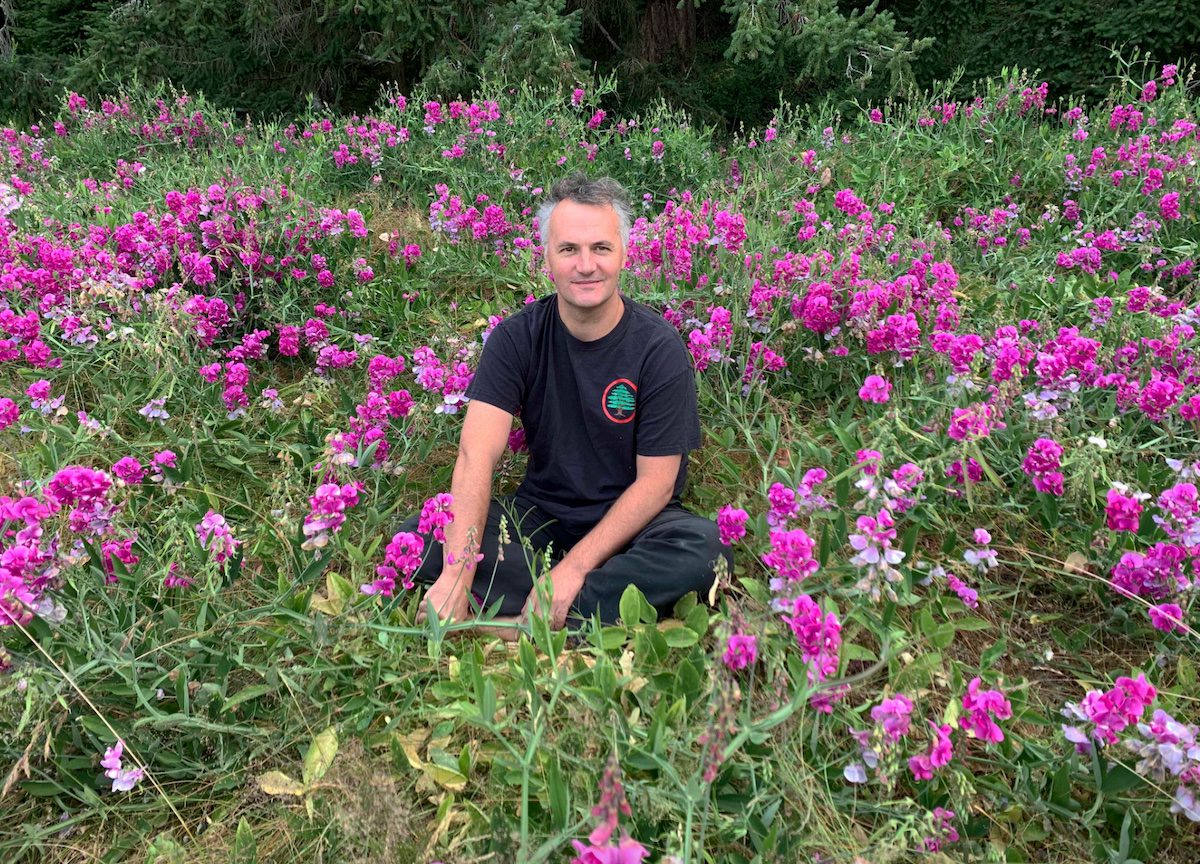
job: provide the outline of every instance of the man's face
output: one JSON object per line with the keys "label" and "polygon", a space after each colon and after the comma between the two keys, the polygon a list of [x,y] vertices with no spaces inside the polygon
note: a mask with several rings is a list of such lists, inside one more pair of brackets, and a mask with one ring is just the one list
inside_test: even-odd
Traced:
{"label": "man's face", "polygon": [[549,219],[546,260],[560,300],[568,308],[561,310],[568,314],[581,313],[593,317],[621,304],[618,295],[619,278],[625,261],[625,250],[620,235],[618,214],[612,207],[581,204],[567,199],[556,204]]}

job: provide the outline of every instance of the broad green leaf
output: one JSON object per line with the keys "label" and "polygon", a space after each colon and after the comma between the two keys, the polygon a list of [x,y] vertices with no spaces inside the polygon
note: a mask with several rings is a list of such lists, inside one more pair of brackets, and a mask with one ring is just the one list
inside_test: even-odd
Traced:
{"label": "broad green leaf", "polygon": [[669,648],[686,648],[696,644],[699,640],[699,635],[691,629],[676,622],[676,626],[667,627],[662,629],[661,632]]}

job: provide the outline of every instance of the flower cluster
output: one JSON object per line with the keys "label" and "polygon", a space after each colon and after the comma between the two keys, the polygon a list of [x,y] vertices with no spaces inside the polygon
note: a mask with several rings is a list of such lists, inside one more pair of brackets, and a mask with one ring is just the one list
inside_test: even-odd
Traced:
{"label": "flower cluster", "polygon": [[[840,665],[841,625],[835,612],[823,612],[815,600],[808,594],[802,594],[790,601],[781,618],[790,628],[800,650],[801,659],[807,664],[807,676],[809,685],[815,687],[835,675]],[[813,707],[825,713],[831,713],[833,702],[845,695],[847,688],[826,686],[809,698]]]}
{"label": "flower cluster", "polygon": [[850,563],[861,570],[861,576],[854,587],[879,603],[884,595],[893,600],[897,599],[893,586],[904,578],[896,567],[905,557],[905,553],[892,545],[897,536],[891,512],[885,507],[875,516],[860,516],[856,521],[857,532],[849,536],[849,544],[856,554],[850,559]]}
{"label": "flower cluster", "polygon": [[1118,677],[1113,688],[1107,691],[1090,690],[1079,704],[1067,702],[1062,713],[1066,718],[1091,725],[1090,731],[1078,725],[1062,725],[1064,736],[1082,753],[1090,752],[1093,740],[1109,745],[1117,743],[1120,733],[1140,720],[1146,709],[1156,698],[1157,692],[1153,685],[1146,681],[1144,674],[1139,674],[1135,680],[1126,676]]}
{"label": "flower cluster", "polygon": [[1039,438],[1031,445],[1022,464],[1023,471],[1030,479],[1036,491],[1059,496],[1063,494],[1063,475],[1061,471],[1061,458],[1064,452],[1062,446],[1052,439],[1046,438]]}
{"label": "flower cluster", "polygon": [[619,764],[614,753],[609,760],[600,782],[601,799],[592,809],[592,816],[597,820],[597,824],[588,837],[588,844],[572,839],[576,855],[570,864],[640,864],[649,854],[648,850],[622,830],[615,844],[611,843],[621,816],[629,817],[633,814],[622,785]]}
{"label": "flower cluster", "polygon": [[963,695],[961,702],[964,713],[962,726],[971,736],[990,743],[998,743],[1004,740],[1004,734],[994,720],[999,719],[1009,719],[1012,715],[1011,705],[1003,693],[999,689],[983,690],[981,678],[977,676],[969,682],[967,693]]}
{"label": "flower cluster", "polygon": [[440,543],[446,543],[444,527],[454,521],[454,515],[451,509],[454,500],[450,493],[439,493],[424,502],[419,518],[418,531],[422,534],[428,534],[432,532],[435,539]]}
{"label": "flower cluster", "polygon": [[345,511],[357,504],[362,487],[361,483],[349,483],[340,486],[334,482],[321,485],[310,499],[310,511],[304,519],[303,528],[305,539],[302,544],[302,548],[310,551],[324,548],[335,534],[340,530],[346,519]]}
{"label": "flower cluster", "polygon": [[112,781],[112,791],[130,791],[144,778],[144,769],[140,767],[132,768],[124,768],[122,761],[124,746],[123,741],[118,740],[114,746],[107,748],[100,763],[106,770],[104,775]]}
{"label": "flower cluster", "polygon": [[360,586],[361,593],[371,595],[394,596],[397,577],[405,589],[410,590],[414,587],[413,576],[421,565],[425,548],[424,540],[419,535],[409,532],[397,532],[386,548],[384,563],[376,567],[377,580]]}
{"label": "flower cluster", "polygon": [[200,544],[201,548],[209,552],[216,564],[221,565],[232,556],[242,541],[235,537],[223,516],[210,509],[194,529]]}
{"label": "flower cluster", "polygon": [[725,505],[719,510],[717,522],[720,542],[727,547],[746,535],[746,526],[749,516],[745,510],[732,507],[732,505]]}

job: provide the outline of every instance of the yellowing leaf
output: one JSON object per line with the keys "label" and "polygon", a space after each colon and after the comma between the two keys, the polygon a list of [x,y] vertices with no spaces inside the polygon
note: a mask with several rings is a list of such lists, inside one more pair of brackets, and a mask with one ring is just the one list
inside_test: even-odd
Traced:
{"label": "yellowing leaf", "polygon": [[452,791],[460,791],[466,787],[467,778],[457,771],[432,763],[425,765],[425,774],[436,783],[446,789]]}
{"label": "yellowing leaf", "polygon": [[303,778],[306,785],[311,786],[322,778],[330,767],[338,749],[338,741],[336,732],[331,726],[316,736],[310,746],[304,758]]}
{"label": "yellowing leaf", "polygon": [[305,795],[306,787],[299,782],[278,771],[269,771],[257,777],[257,785],[266,793],[272,795],[282,795],[299,797]]}
{"label": "yellowing leaf", "polygon": [[400,745],[411,767],[417,770],[423,770],[425,764],[418,753],[429,734],[429,730],[418,730],[407,734],[395,736]]}

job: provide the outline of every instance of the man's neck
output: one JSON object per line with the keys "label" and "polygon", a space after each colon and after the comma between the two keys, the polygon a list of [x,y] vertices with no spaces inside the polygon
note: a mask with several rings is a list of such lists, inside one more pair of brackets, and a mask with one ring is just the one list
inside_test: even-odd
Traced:
{"label": "man's neck", "polygon": [[620,322],[624,312],[624,300],[618,292],[613,297],[613,301],[598,309],[582,311],[568,307],[562,302],[557,304],[559,318],[570,334],[577,339],[584,342],[597,341],[612,332]]}

